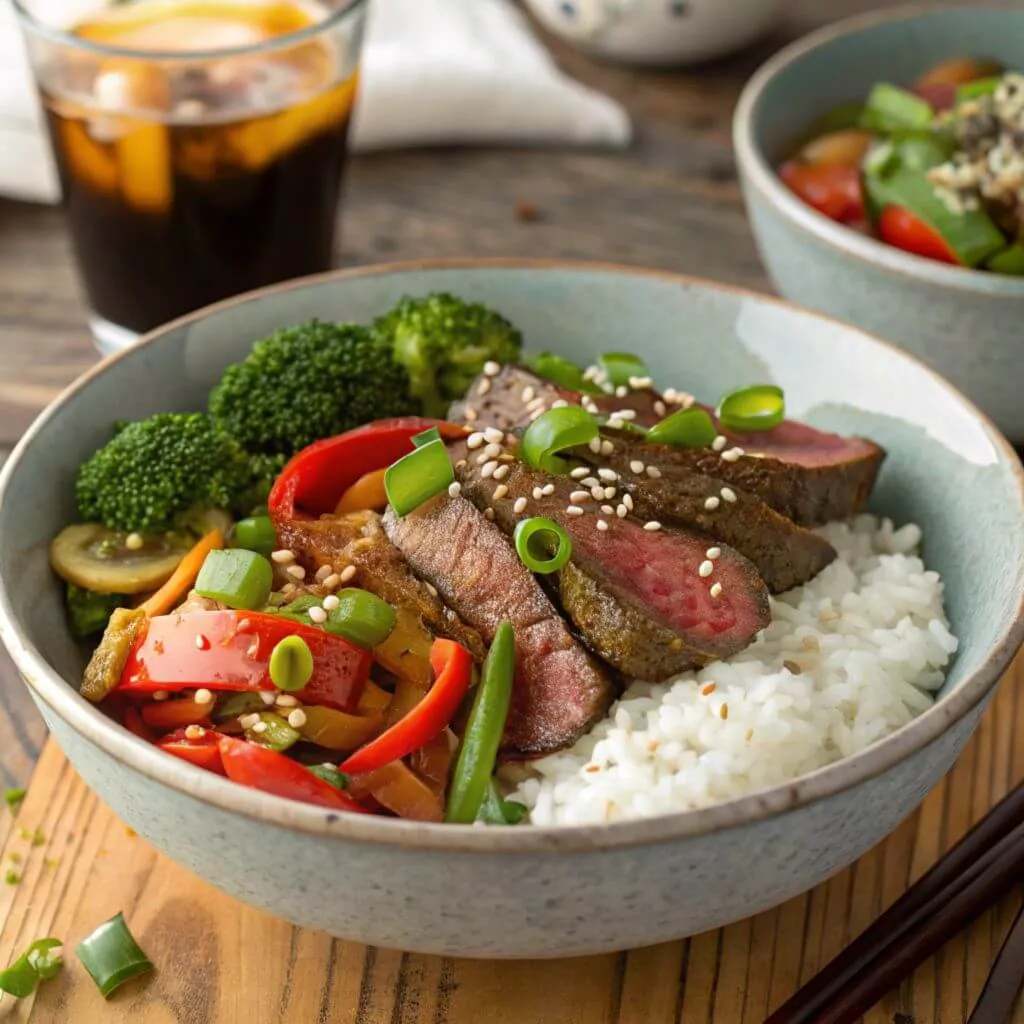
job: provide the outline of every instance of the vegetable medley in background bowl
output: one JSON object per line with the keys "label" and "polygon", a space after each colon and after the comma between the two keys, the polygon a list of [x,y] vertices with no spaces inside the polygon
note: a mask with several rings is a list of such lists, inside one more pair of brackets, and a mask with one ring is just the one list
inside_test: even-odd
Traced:
{"label": "vegetable medley in background bowl", "polygon": [[[387,946],[478,956],[568,955],[662,940],[722,923],[790,896],[850,860],[909,812],[961,749],[1020,636],[1019,474],[1000,438],[943,382],[896,351],[842,326],[766,299],[675,277],[604,267],[480,264],[345,272],[244,297],[179,321],[95,371],[38,420],[0,479],[0,628],[50,726],[77,769],[128,824],[200,875],[249,902],[313,927]],[[1001,570],[983,556],[996,545],[1009,552]],[[870,381],[897,384],[899,401]]]}

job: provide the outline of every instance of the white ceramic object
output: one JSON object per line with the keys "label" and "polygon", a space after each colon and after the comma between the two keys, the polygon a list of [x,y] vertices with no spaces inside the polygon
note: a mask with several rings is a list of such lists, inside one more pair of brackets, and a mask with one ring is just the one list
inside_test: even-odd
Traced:
{"label": "white ceramic object", "polygon": [[548,30],[596,55],[624,63],[653,66],[679,66],[709,60],[740,49],[767,31],[775,20],[780,8],[779,0],[525,0],[527,7]]}

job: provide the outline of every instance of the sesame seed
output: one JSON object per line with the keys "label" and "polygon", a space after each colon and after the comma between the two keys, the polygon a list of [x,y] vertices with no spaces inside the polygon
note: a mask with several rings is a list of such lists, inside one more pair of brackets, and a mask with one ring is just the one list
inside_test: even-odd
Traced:
{"label": "sesame seed", "polygon": [[569,502],[577,504],[585,502],[589,499],[590,493],[585,490],[578,490],[571,492]]}
{"label": "sesame seed", "polygon": [[499,484],[495,489],[492,495],[492,500],[499,500],[506,497],[508,493],[508,487],[504,484]]}
{"label": "sesame seed", "polygon": [[571,505],[566,507],[565,512],[569,515],[579,516],[584,514],[585,510],[577,505]]}
{"label": "sesame seed", "polygon": [[340,574],[333,574],[323,581],[323,587],[328,590],[336,589],[342,581]]}
{"label": "sesame seed", "polygon": [[322,602],[322,607],[328,611],[332,611],[338,608],[340,603],[339,598],[335,595],[331,594],[324,598]]}
{"label": "sesame seed", "polygon": [[604,487],[598,484],[591,486],[590,493],[596,501],[604,501]]}
{"label": "sesame seed", "polygon": [[213,695],[209,689],[201,688],[194,693],[194,703],[202,705],[213,703]]}
{"label": "sesame seed", "polygon": [[731,489],[727,487],[723,487],[720,492],[722,498],[729,503],[734,503],[737,499],[735,492]]}
{"label": "sesame seed", "polygon": [[317,569],[315,575],[316,582],[323,582],[333,571],[330,565],[324,565]]}
{"label": "sesame seed", "polygon": [[509,464],[501,464],[493,471],[493,478],[496,480],[503,480],[509,473]]}
{"label": "sesame seed", "polygon": [[652,378],[648,376],[630,376],[628,379],[629,386],[634,389],[641,389],[650,388],[653,382]]}
{"label": "sesame seed", "polygon": [[475,460],[477,465],[481,465],[485,463],[490,460],[490,457],[484,450],[477,455]]}
{"label": "sesame seed", "polygon": [[322,624],[327,621],[327,613],[321,606],[313,606],[308,609],[309,618],[315,623]]}
{"label": "sesame seed", "polygon": [[244,618],[238,621],[237,628],[238,631],[244,631],[250,628],[251,622],[248,618]]}
{"label": "sesame seed", "polygon": [[555,483],[550,483],[543,486],[542,490],[543,496],[549,496],[555,493]]}
{"label": "sesame seed", "polygon": [[721,556],[721,548],[716,546],[707,548],[706,557],[711,560],[715,560]]}
{"label": "sesame seed", "polygon": [[661,478],[662,474],[660,470],[656,467],[649,464],[646,468],[646,472],[649,478],[656,479]]}
{"label": "sesame seed", "polygon": [[168,691],[164,690],[158,690],[153,692],[152,696],[153,700],[159,702],[166,701],[170,695]]}
{"label": "sesame seed", "polygon": [[457,470],[461,470],[465,468],[468,464],[466,459],[459,459],[455,464],[454,468]]}
{"label": "sesame seed", "polygon": [[589,475],[580,480],[581,485],[588,488],[598,486],[600,482],[599,479],[591,475]]}
{"label": "sesame seed", "polygon": [[279,707],[293,708],[298,706],[299,702],[295,696],[285,693],[276,695],[276,705]]}
{"label": "sesame seed", "polygon": [[294,728],[298,729],[305,725],[307,721],[307,715],[300,707],[290,712],[287,718],[288,724]]}
{"label": "sesame seed", "polygon": [[736,462],[744,453],[743,449],[737,447],[733,447],[721,453],[721,459],[728,462]]}
{"label": "sesame seed", "polygon": [[536,411],[543,410],[546,404],[545,399],[541,396],[539,396],[527,403],[526,409],[531,412]]}
{"label": "sesame seed", "polygon": [[702,687],[700,692],[704,696],[709,696],[714,693],[717,688],[717,684],[714,682],[710,682]]}
{"label": "sesame seed", "polygon": [[594,414],[598,413],[598,407],[594,401],[588,396],[584,395],[581,399],[581,404],[584,410]]}
{"label": "sesame seed", "polygon": [[577,467],[570,471],[570,477],[575,480],[580,480],[589,475],[590,471],[588,467]]}
{"label": "sesame seed", "polygon": [[715,451],[720,452],[724,450],[728,444],[728,439],[722,435],[717,435],[714,439],[711,446]]}
{"label": "sesame seed", "polygon": [[552,403],[551,408],[561,408],[566,407],[570,404],[567,400],[563,399],[558,399]]}
{"label": "sesame seed", "polygon": [[661,529],[661,522],[654,520],[652,520],[645,523],[643,529],[649,532],[657,531]]}
{"label": "sesame seed", "polygon": [[622,498],[622,503],[628,510],[633,510],[634,504],[632,497],[629,493],[625,493]]}
{"label": "sesame seed", "polygon": [[251,729],[252,733],[261,734],[267,731],[267,723],[262,721],[258,721],[252,725]]}
{"label": "sesame seed", "polygon": [[710,589],[710,593],[712,597],[717,598],[722,594],[723,588],[721,582],[715,582]]}
{"label": "sesame seed", "polygon": [[137,532],[133,532],[128,534],[125,540],[125,547],[133,551],[141,549],[144,545],[144,539],[140,533]]}
{"label": "sesame seed", "polygon": [[484,374],[490,377],[496,376],[501,370],[501,365],[495,361],[489,359],[484,365],[483,370]]}
{"label": "sesame seed", "polygon": [[461,485],[457,480],[448,486],[448,493],[450,497],[455,498],[459,497],[461,493]]}
{"label": "sesame seed", "polygon": [[240,716],[239,723],[243,729],[250,729],[261,721],[258,714],[253,713]]}
{"label": "sesame seed", "polygon": [[507,463],[511,463],[516,461],[515,456],[514,456],[506,452],[497,457],[499,462]]}
{"label": "sesame seed", "polygon": [[720,708],[719,714],[722,719],[725,720],[728,718],[729,711],[727,703],[723,703]]}
{"label": "sesame seed", "polygon": [[632,460],[630,463],[630,468],[632,472],[638,475],[642,474],[645,470],[645,466],[643,462],[639,460]]}
{"label": "sesame seed", "polygon": [[620,398],[625,397],[628,393],[628,387],[621,385],[615,388],[615,396]]}
{"label": "sesame seed", "polygon": [[610,482],[618,481],[618,474],[613,470],[603,467],[598,470],[598,475],[601,479]]}
{"label": "sesame seed", "polygon": [[637,413],[635,409],[626,409],[618,410],[616,414],[619,417],[624,420],[629,421],[636,419]]}
{"label": "sesame seed", "polygon": [[527,498],[524,496],[517,499],[516,500],[513,506],[513,511],[517,514],[523,513],[527,505]]}
{"label": "sesame seed", "polygon": [[621,519],[626,517],[627,513],[627,510],[624,504],[619,504],[616,509],[616,516]]}
{"label": "sesame seed", "polygon": [[525,404],[533,400],[535,396],[535,389],[530,385],[528,385],[522,389],[521,399]]}
{"label": "sesame seed", "polygon": [[535,500],[541,499],[544,495],[543,489],[539,486],[535,486],[532,491],[532,495]]}
{"label": "sesame seed", "polygon": [[705,509],[712,511],[718,508],[720,504],[720,499],[716,496],[710,496],[705,500],[704,505]]}
{"label": "sesame seed", "polygon": [[489,458],[497,458],[502,452],[502,448],[500,444],[494,443],[493,442],[487,444],[482,453]]}
{"label": "sesame seed", "polygon": [[610,500],[615,498],[617,492],[617,488],[613,486],[609,486],[604,488],[603,496],[606,500]]}
{"label": "sesame seed", "polygon": [[543,406],[541,406],[533,410],[530,414],[529,418],[532,423],[534,421],[538,418],[543,414],[545,410]]}
{"label": "sesame seed", "polygon": [[493,521],[495,516],[494,509],[489,507],[484,510],[483,514],[485,518],[489,521]]}
{"label": "sesame seed", "polygon": [[612,454],[614,451],[614,444],[609,440],[606,439],[601,441],[600,448],[600,454],[607,456]]}
{"label": "sesame seed", "polygon": [[617,413],[609,416],[607,423],[607,427],[614,429],[623,429],[625,421]]}
{"label": "sesame seed", "polygon": [[202,727],[196,724],[191,724],[185,728],[185,738],[191,740],[196,740],[202,738],[205,734],[206,730]]}
{"label": "sesame seed", "polygon": [[477,389],[477,395],[483,397],[491,390],[491,381],[489,377],[484,377],[480,382]]}
{"label": "sesame seed", "polygon": [[248,658],[254,658],[258,655],[260,646],[259,638],[255,638],[247,649],[246,654]]}
{"label": "sesame seed", "polygon": [[199,650],[207,650],[210,646],[210,641],[203,634],[197,634],[195,638],[195,647]]}
{"label": "sesame seed", "polygon": [[472,424],[477,420],[478,414],[474,408],[466,407],[464,414],[465,422]]}
{"label": "sesame seed", "polygon": [[708,560],[704,560],[700,565],[699,570],[699,574],[703,579],[708,577],[714,572],[714,565],[712,561]]}
{"label": "sesame seed", "polygon": [[349,582],[356,574],[356,567],[353,565],[349,565],[344,569],[340,575],[340,582]]}
{"label": "sesame seed", "polygon": [[602,449],[602,443],[600,439],[595,437],[588,442],[588,447],[591,452],[598,455]]}
{"label": "sesame seed", "polygon": [[667,411],[666,403],[659,399],[654,402],[653,407],[656,414],[660,417],[664,417]]}
{"label": "sesame seed", "polygon": [[614,507],[608,504],[604,504],[600,507],[602,512],[607,515],[613,515],[615,511]]}
{"label": "sesame seed", "polygon": [[289,565],[285,571],[289,575],[295,579],[302,580],[305,578],[306,572],[305,568],[299,565]]}
{"label": "sesame seed", "polygon": [[489,444],[500,444],[504,439],[504,432],[498,428],[491,426],[493,427],[487,427],[483,432],[485,440]]}
{"label": "sesame seed", "polygon": [[476,449],[480,447],[484,444],[484,434],[481,432],[474,432],[467,438],[467,447],[471,449]]}
{"label": "sesame seed", "polygon": [[432,596],[436,598],[438,594],[437,588],[432,584],[430,582],[424,581],[425,588]]}
{"label": "sesame seed", "polygon": [[481,477],[486,479],[492,476],[494,472],[498,467],[498,462],[492,459],[484,463],[481,469]]}
{"label": "sesame seed", "polygon": [[295,554],[290,550],[283,549],[272,552],[271,559],[276,563],[284,565],[294,562],[295,558]]}
{"label": "sesame seed", "polygon": [[275,693],[271,691],[258,691],[260,697],[264,705],[273,705],[275,702]]}
{"label": "sesame seed", "polygon": [[602,519],[598,519],[596,525],[598,530],[603,532],[608,530],[609,526],[607,522]]}

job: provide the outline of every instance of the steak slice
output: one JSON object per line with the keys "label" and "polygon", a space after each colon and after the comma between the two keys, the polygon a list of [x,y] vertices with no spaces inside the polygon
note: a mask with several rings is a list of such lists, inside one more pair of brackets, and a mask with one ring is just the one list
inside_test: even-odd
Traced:
{"label": "steak slice", "polygon": [[463,644],[479,662],[485,654],[485,645],[478,631],[466,623],[419,579],[385,533],[380,516],[376,512],[366,511],[311,520],[292,519],[281,525],[279,531],[281,544],[296,553],[298,560],[309,572],[329,565],[338,573],[351,564],[358,571],[351,583],[375,594],[390,604],[414,611],[430,632]]}
{"label": "steak slice", "polygon": [[[726,658],[745,648],[770,621],[767,587],[749,560],[725,545],[714,561],[707,559],[708,539],[681,529],[648,529],[640,519],[615,515],[615,497],[579,500],[585,492],[575,480],[540,473],[504,453],[497,483],[482,458],[460,441],[450,447],[464,494],[480,508],[493,510],[494,520],[507,534],[513,533],[518,522],[533,516],[547,516],[564,527],[573,541],[571,568],[561,570],[557,583],[561,604],[587,643],[603,658],[625,674],[656,681],[719,658]],[[709,576],[699,575],[705,561],[713,568]]]}
{"label": "steak slice", "polygon": [[610,674],[577,642],[553,605],[502,533],[465,499],[444,497],[432,500],[401,519],[389,508],[384,517],[384,529],[419,575],[430,582],[449,605],[476,628],[489,644],[500,621],[509,620],[515,629],[517,672],[502,746],[509,752],[537,756],[568,747],[608,710],[615,692]]}
{"label": "steak slice", "polygon": [[[788,420],[770,430],[741,434],[725,431],[716,423],[728,443],[722,453],[712,449],[668,449],[675,463],[742,488],[802,526],[816,526],[832,520],[847,518],[862,510],[873,489],[885,452],[880,446],[860,437],[846,437]],[[622,410],[633,411],[635,424],[651,427],[670,411],[694,402],[688,395],[676,395],[668,402],[651,388],[629,390],[625,395],[588,397],[547,382],[521,366],[505,366],[496,376],[477,379],[467,393],[466,400],[451,407],[452,417],[470,423],[470,410],[478,423],[508,431],[527,425],[532,417],[559,400],[591,407],[592,411],[609,414]],[[734,455],[735,448],[742,449],[743,455]],[[701,406],[713,417],[712,408]]]}
{"label": "steak slice", "polygon": [[618,483],[633,499],[635,514],[645,519],[656,519],[683,524],[734,548],[752,562],[773,593],[779,593],[807,582],[835,559],[836,552],[826,539],[796,524],[744,489],[727,485],[723,479],[698,473],[684,465],[658,460],[653,478],[646,473],[647,460],[656,449],[624,435],[617,435],[611,455],[596,455],[585,447],[574,450],[577,457],[595,466],[610,469],[618,474]]}

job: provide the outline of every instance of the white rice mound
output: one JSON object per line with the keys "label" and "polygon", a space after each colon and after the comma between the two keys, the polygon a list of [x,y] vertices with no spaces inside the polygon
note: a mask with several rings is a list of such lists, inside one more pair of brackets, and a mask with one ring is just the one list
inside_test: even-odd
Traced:
{"label": "white rice mound", "polygon": [[951,634],[942,603],[943,585],[938,573],[926,569],[918,553],[922,530],[910,523],[895,531],[890,521],[863,514],[847,523],[830,524],[822,530],[840,556],[808,584],[771,599],[772,623],[740,654],[660,684],[633,681],[605,718],[569,749],[528,764],[507,767],[502,773],[511,798],[525,803],[534,825],[573,824],[626,820],[700,808],[782,783],[862,750],[910,721],[932,704],[958,640]]}

